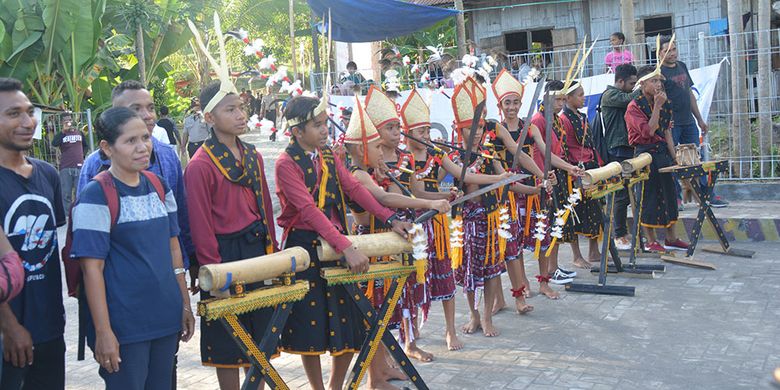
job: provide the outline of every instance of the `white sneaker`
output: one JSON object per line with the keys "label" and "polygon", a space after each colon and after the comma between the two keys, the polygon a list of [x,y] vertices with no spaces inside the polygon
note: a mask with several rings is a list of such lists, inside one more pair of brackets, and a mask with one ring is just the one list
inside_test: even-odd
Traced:
{"label": "white sneaker", "polygon": [[630,250],[631,248],[631,242],[627,239],[623,237],[619,237],[614,240],[615,245],[618,250]]}
{"label": "white sneaker", "polygon": [[577,276],[577,272],[564,269],[560,267],[558,267],[557,270],[559,272],[564,276],[568,278],[573,278]]}
{"label": "white sneaker", "polygon": [[573,278],[569,277],[568,277],[561,272],[557,269],[554,273],[550,281],[550,283],[561,285],[571,283],[573,282]]}

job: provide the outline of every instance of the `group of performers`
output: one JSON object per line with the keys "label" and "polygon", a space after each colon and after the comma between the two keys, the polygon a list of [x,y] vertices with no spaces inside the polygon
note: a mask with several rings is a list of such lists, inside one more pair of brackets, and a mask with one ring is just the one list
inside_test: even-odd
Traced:
{"label": "group of performers", "polygon": [[[413,91],[397,111],[395,102],[374,86],[363,101],[358,98],[342,141],[352,163],[349,167],[330,145],[327,98],[300,96],[290,99],[284,113],[292,139],[276,163],[276,192],[283,208],[276,222],[284,231],[278,248],[261,157],[252,146],[237,139],[236,132],[244,119],[236,95],[215,82],[204,89],[199,99],[207,106],[205,118],[215,127],[211,139],[194,155],[193,164],[203,160],[203,168],[187,167],[187,192],[222,193],[201,204],[191,197],[190,214],[193,225],[237,220],[236,216],[223,216],[227,205],[245,204],[253,222],[229,235],[245,240],[247,235],[257,237],[255,246],[267,251],[296,246],[306,247],[312,260],[311,268],[296,275],[311,284],[305,300],[295,303],[281,338],[281,351],[300,355],[312,388],[324,388],[319,355],[329,352],[333,358],[329,387],[339,387],[364,336],[365,325],[343,291],[326,285],[320,270],[341,264],[319,261],[316,249],[320,238],[342,253],[351,272],[365,272],[371,264],[385,259],[369,259],[351,246],[348,235],[393,231],[406,236],[413,219],[423,211],[435,210],[440,213],[423,224],[429,240],[428,265],[424,277],[409,277],[391,325],[398,329],[408,355],[421,361],[433,361],[433,355],[416,345],[421,323],[426,320],[432,301],[441,301],[444,310],[446,343],[450,351],[463,348],[454,323],[456,285],[467,294],[470,319],[460,330],[467,335],[481,330],[487,338],[500,335],[492,316],[505,306],[500,275],[508,272],[516,311],[522,315],[534,310],[526,301],[532,288],[524,269],[523,250],[531,250],[538,259],[538,292],[553,300],[560,296],[550,285],[553,278],[570,281],[577,274],[558,266],[558,244],[568,241],[574,250],[574,261],[588,265],[599,256],[596,243],[603,230],[600,202],[582,198],[554,240],[550,228],[540,237],[533,227],[577,191],[579,177],[587,170],[603,164],[594,149],[587,119],[578,110],[584,106],[584,90],[578,82],[549,81],[546,87],[552,107],[540,106],[528,127],[528,136],[517,149],[523,122],[518,115],[524,86],[507,72],[501,72],[492,84],[504,119],[500,122],[486,121],[483,115],[473,123],[478,103],[484,100],[487,88],[471,77],[456,87],[452,96],[457,142],[439,148],[430,137],[430,109],[417,91]],[[638,150],[652,152],[654,161],[645,192],[664,194],[658,197],[646,196],[641,221],[648,227],[671,227],[677,214],[672,176],[658,173],[658,168],[673,164],[668,117],[658,73],[640,70],[642,93],[630,104],[627,116],[629,137]],[[202,347],[204,363],[221,368],[246,366],[238,350],[224,338],[223,329],[203,320]],[[393,388],[387,381],[404,375],[390,363],[388,353],[381,347],[369,370],[369,388]],[[507,178],[520,169],[532,175],[522,183],[508,183],[508,193],[500,188],[469,200],[453,211],[450,201]],[[387,279],[360,286],[377,309],[387,298]],[[439,185],[448,172],[457,178],[466,163],[466,174],[448,191],[440,191]],[[248,329],[263,330],[263,315],[242,317]],[[581,234],[591,241],[588,259],[583,258],[576,238]],[[551,142],[545,142],[546,109],[553,109]],[[259,251],[242,252],[239,244],[234,255],[223,254],[222,261],[253,255]],[[551,147],[551,172],[544,173],[546,148]],[[214,230],[220,253],[226,250],[218,228]],[[512,166],[513,151],[520,151],[518,170]],[[233,349],[217,357],[215,349]],[[199,210],[206,213],[201,221],[196,216]],[[463,161],[471,146],[470,161]],[[199,254],[204,245],[196,239]],[[208,179],[199,185],[199,176]]]}
{"label": "group of performers", "polygon": [[[584,198],[573,204],[572,217],[556,222],[559,229],[535,229],[540,220],[550,219],[581,186],[578,179],[585,171],[603,164],[595,149],[587,118],[579,111],[584,105],[584,89],[576,80],[546,82],[549,106],[540,105],[519,148],[518,143],[524,124],[519,112],[525,86],[504,70],[491,82],[503,118],[502,122],[485,120],[485,112],[476,116],[479,103],[485,100],[487,86],[470,77],[456,87],[451,97],[455,118],[455,141],[448,144],[431,139],[430,110],[419,92],[413,90],[405,101],[397,102],[373,85],[364,99],[357,98],[344,137],[331,137],[327,97],[294,96],[283,111],[291,141],[276,163],[276,193],[283,208],[276,222],[284,231],[277,245],[268,188],[259,152],[235,136],[245,120],[237,95],[224,80],[205,87],[200,96],[207,122],[213,126],[213,135],[195,155],[184,175],[188,191],[212,195],[189,197],[191,225],[214,225],[210,240],[194,239],[200,259],[208,259],[218,246],[222,262],[294,246],[304,247],[312,258],[311,267],[295,276],[309,282],[310,290],[303,300],[295,303],[281,337],[281,351],[300,355],[311,388],[324,388],[319,355],[331,353],[332,365],[329,388],[340,387],[352,358],[365,336],[365,325],[343,290],[330,287],[320,274],[323,268],[342,266],[336,262],[321,262],[317,254],[318,240],[324,240],[341,253],[351,272],[364,273],[372,263],[387,260],[367,257],[354,248],[346,236],[393,231],[406,236],[412,227],[411,222],[424,211],[437,210],[437,216],[422,223],[428,238],[428,264],[423,277],[409,276],[390,325],[399,332],[408,356],[428,363],[435,356],[416,345],[421,323],[426,321],[432,302],[441,300],[444,313],[446,346],[453,351],[464,347],[455,326],[455,286],[461,286],[467,297],[470,319],[460,330],[467,335],[481,330],[488,338],[501,334],[492,317],[506,306],[500,276],[507,271],[517,314],[528,314],[534,308],[526,302],[532,289],[525,267],[523,250],[531,251],[538,262],[538,292],[553,300],[560,296],[549,283],[569,283],[576,274],[559,266],[558,245],[571,243],[574,264],[587,267],[599,257],[597,242],[603,230],[601,201]],[[657,170],[673,163],[669,115],[660,85],[660,75],[653,70],[640,73],[642,93],[630,104],[627,116],[629,138],[638,151],[650,151],[655,159],[645,193],[662,193],[662,197],[644,196],[642,223],[651,227],[671,227],[677,214],[672,177]],[[233,343],[226,340],[225,329],[202,320],[202,361],[221,370],[248,365]],[[395,388],[387,381],[404,377],[394,366],[383,346],[369,367],[369,388]],[[487,192],[452,209],[449,202],[486,186],[506,180],[520,171],[531,177]],[[377,280],[359,286],[376,309],[387,299],[388,280]],[[246,328],[263,331],[268,315],[242,316]],[[591,246],[586,260],[580,251],[577,236],[587,237]],[[440,191],[440,184],[448,173],[457,179],[449,191]],[[552,136],[545,140],[546,110],[552,110]],[[240,219],[239,212],[250,219],[235,226]],[[253,251],[240,244],[248,239]],[[348,167],[342,152],[350,154]]]}

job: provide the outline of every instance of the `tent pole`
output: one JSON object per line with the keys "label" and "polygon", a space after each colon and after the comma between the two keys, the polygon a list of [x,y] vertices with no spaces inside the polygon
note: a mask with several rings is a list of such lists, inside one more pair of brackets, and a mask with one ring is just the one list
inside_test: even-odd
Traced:
{"label": "tent pole", "polygon": [[293,80],[298,77],[296,55],[295,34],[294,11],[294,0],[289,0],[289,25],[290,33],[291,63],[293,75]]}

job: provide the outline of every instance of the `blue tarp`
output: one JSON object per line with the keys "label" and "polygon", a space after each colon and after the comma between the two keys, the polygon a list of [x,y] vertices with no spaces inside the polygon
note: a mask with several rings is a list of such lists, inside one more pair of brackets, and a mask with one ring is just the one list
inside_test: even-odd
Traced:
{"label": "blue tarp", "polygon": [[309,5],[316,15],[323,15],[327,17],[329,7],[332,20],[332,40],[343,42],[372,42],[406,35],[425,28],[449,17],[455,16],[459,11],[455,10],[419,5],[397,0],[307,0]]}

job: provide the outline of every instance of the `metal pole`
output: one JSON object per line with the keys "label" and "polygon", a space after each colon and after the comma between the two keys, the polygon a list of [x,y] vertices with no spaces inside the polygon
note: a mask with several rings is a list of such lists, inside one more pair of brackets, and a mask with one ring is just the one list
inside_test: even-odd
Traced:
{"label": "metal pole", "polygon": [[92,120],[91,109],[87,109],[86,113],[87,117],[88,131],[88,137],[90,148],[90,152],[94,151],[95,147],[94,140],[94,136]]}
{"label": "metal pole", "polygon": [[[699,32],[697,41],[698,47],[698,65],[700,69],[706,66],[706,61],[705,57],[706,53],[705,47],[706,43],[705,32]],[[709,152],[709,148],[703,145],[700,148],[700,152],[702,157],[702,161],[707,161],[710,159]],[[709,145],[709,132],[703,136],[703,144]],[[704,115],[704,113],[701,114]]]}

